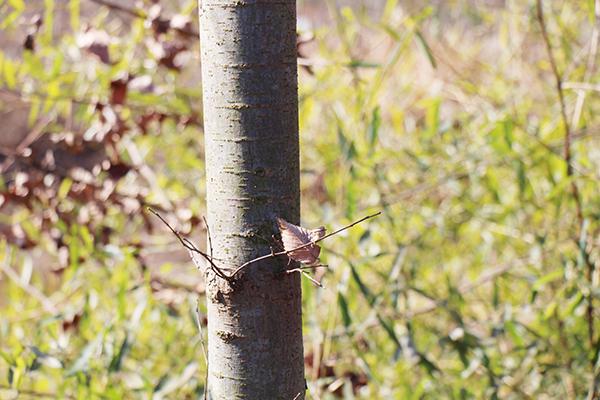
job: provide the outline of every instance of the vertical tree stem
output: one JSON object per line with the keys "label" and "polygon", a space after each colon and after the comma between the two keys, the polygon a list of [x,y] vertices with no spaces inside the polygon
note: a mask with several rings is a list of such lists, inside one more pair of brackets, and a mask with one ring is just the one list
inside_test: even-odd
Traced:
{"label": "vertical tree stem", "polygon": [[[202,64],[207,190],[207,218],[210,226],[214,256],[229,265],[240,265],[270,251],[258,237],[269,237],[275,232],[274,217],[280,216],[294,223],[299,223],[299,167],[296,38],[296,5],[294,0],[203,0],[200,9],[201,60]],[[283,399],[304,398],[304,386],[300,275],[296,274],[281,274],[287,261],[277,258],[269,258],[254,264],[235,277],[232,282],[219,278],[211,269],[207,270],[208,349],[209,369],[208,385],[209,399]]]}
{"label": "vertical tree stem", "polygon": [[[545,21],[542,4],[542,0],[537,0],[536,5],[537,19],[541,29],[542,37],[544,42],[554,78],[560,107],[561,117],[564,129],[564,137],[563,156],[566,163],[566,174],[568,179],[573,177],[573,173],[571,146],[571,137],[572,133],[570,124],[567,115],[566,104],[564,96],[563,81],[557,65]],[[572,178],[571,182],[571,193],[576,206],[576,212],[578,224],[578,232],[576,241],[581,248],[579,241],[585,227],[581,197],[578,188],[577,184]],[[590,350],[594,351],[597,345],[595,340],[594,323],[594,312],[593,294],[587,294],[587,303],[586,316],[588,328],[588,338],[590,346]],[[583,244],[583,248],[579,249],[584,253],[584,261],[586,265],[586,279],[591,289],[595,267],[585,249],[585,244]],[[592,368],[596,362],[592,360]]]}

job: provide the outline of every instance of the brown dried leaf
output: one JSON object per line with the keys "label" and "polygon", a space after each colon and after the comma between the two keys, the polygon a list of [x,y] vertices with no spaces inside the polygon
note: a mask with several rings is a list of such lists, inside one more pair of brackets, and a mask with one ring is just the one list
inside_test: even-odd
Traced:
{"label": "brown dried leaf", "polygon": [[80,312],[73,315],[69,318],[65,318],[62,322],[62,328],[64,332],[73,331],[77,331],[79,327],[83,314]]}
{"label": "brown dried leaf", "polygon": [[131,166],[125,163],[118,161],[120,162],[115,162],[111,163],[111,164],[107,171],[112,179],[117,180],[118,180],[125,176],[132,168]]}
{"label": "brown dried leaf", "polygon": [[23,44],[23,46],[25,50],[34,51],[35,49],[35,34],[33,33],[28,33],[25,40]]}
{"label": "brown dried leaf", "polygon": [[285,251],[289,251],[288,256],[294,260],[307,264],[315,264],[318,260],[320,252],[320,246],[314,243],[300,249],[292,251],[291,250],[315,241],[321,238],[325,235],[325,227],[320,227],[313,230],[308,230],[302,227],[289,223],[281,218],[277,218],[277,221],[281,234],[282,241]]}
{"label": "brown dried leaf", "polygon": [[114,80],[110,82],[111,96],[110,104],[114,105],[119,105],[124,104],[127,94],[128,88],[129,76],[125,76]]}
{"label": "brown dried leaf", "polygon": [[27,29],[27,33],[26,38],[23,44],[24,49],[34,52],[35,48],[35,37],[39,30],[43,22],[43,20],[39,14],[36,14],[30,19],[29,24],[29,28]]}

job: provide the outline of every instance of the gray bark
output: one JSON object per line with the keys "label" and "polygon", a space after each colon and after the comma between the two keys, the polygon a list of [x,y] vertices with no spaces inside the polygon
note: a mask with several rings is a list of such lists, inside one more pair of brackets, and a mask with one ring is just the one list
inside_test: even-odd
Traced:
{"label": "gray bark", "polygon": [[[296,43],[296,0],[202,0],[200,12],[207,192],[207,216],[214,252],[219,264],[232,269],[253,258],[270,253],[268,241],[276,231],[274,218],[278,216],[297,224],[300,216]],[[298,274],[284,274],[287,261],[280,258],[252,264],[231,284],[207,270],[208,350],[209,365],[208,384],[209,397],[213,399],[304,399],[304,377],[300,278]]]}

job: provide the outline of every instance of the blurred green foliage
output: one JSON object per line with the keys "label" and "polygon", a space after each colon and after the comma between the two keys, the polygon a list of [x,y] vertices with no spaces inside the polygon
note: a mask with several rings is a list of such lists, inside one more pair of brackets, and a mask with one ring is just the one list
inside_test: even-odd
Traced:
{"label": "blurred green foliage", "polygon": [[[308,228],[324,224],[331,230],[380,209],[383,215],[323,243],[322,259],[330,268],[319,273],[324,290],[304,280],[305,356],[309,398],[451,399],[593,398],[598,376],[599,322],[600,170],[597,54],[599,25],[592,0],[546,2],[543,11],[552,56],[561,81],[567,124],[562,116],[559,94],[534,1],[340,1],[299,3],[300,117],[303,223]],[[35,142],[11,153],[3,141],[0,258],[0,398],[201,398],[206,368],[200,326],[205,323],[201,278],[171,235],[145,213],[143,206],[154,205],[197,243],[205,242],[199,225],[204,196],[198,44],[194,37],[195,1],[175,1],[145,9],[109,7],[102,1],[26,2],[12,0],[0,4],[3,43],[0,64],[0,113],[22,108],[31,133],[42,120],[37,138],[54,135],[63,154],[80,155],[90,146],[99,146],[99,166],[79,167],[58,157],[51,172],[27,160],[36,155]],[[564,150],[568,124],[572,171],[567,171]]]}

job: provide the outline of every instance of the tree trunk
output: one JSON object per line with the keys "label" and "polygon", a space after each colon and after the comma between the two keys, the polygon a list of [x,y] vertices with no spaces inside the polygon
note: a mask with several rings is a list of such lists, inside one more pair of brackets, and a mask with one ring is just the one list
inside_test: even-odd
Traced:
{"label": "tree trunk", "polygon": [[[275,217],[279,216],[298,224],[300,215],[296,43],[296,0],[202,0],[200,9],[207,192],[207,217],[212,239],[213,254],[219,264],[232,269],[251,259],[270,252],[269,243],[276,232]],[[208,348],[208,391],[210,399],[303,399],[305,387],[304,377],[300,278],[298,274],[284,274],[287,262],[280,257],[251,265],[231,283],[207,270]]]}

